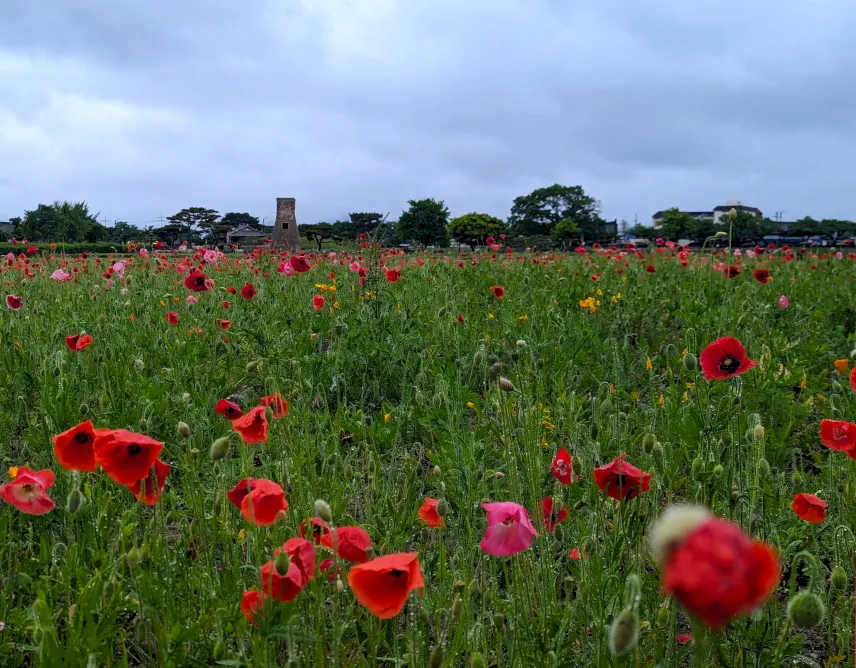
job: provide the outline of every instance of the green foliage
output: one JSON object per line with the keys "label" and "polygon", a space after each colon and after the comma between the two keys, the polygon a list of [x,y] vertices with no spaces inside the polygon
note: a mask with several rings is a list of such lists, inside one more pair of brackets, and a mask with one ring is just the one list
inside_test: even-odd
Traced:
{"label": "green foliage", "polygon": [[579,238],[581,231],[580,226],[573,220],[569,218],[565,218],[557,223],[550,232],[550,234],[560,240],[566,246],[575,239]]}
{"label": "green foliage", "polygon": [[733,221],[728,217],[723,218],[720,222],[721,230],[727,232],[731,231],[732,239],[735,243],[756,242],[761,240],[763,236],[770,234],[775,234],[779,233],[779,229],[775,224],[768,220],[745,211],[737,211]]}
{"label": "green foliage", "polygon": [[322,251],[324,241],[341,241],[343,237],[337,226],[324,222],[313,225],[298,225],[299,234],[316,243],[318,252]]}
{"label": "green foliage", "polygon": [[51,244],[42,242],[32,243],[28,241],[27,245],[20,242],[14,244],[7,242],[0,243],[0,254],[5,255],[11,252],[16,255],[23,253],[30,247],[36,247],[40,253],[49,254],[78,254],[84,252],[91,254],[122,253],[126,252],[125,244],[110,242],[92,243],[88,242],[74,243],[57,243]]}
{"label": "green foliage", "polygon": [[578,225],[583,236],[588,239],[596,239],[602,237],[604,233],[603,222],[599,215],[600,203],[594,198],[587,195],[581,186],[564,186],[556,184],[551,186],[537,189],[528,195],[518,197],[514,200],[509,221],[513,233],[523,235],[546,235],[562,220],[569,219]]}
{"label": "green foliage", "polygon": [[504,221],[488,214],[472,212],[455,218],[450,222],[447,230],[449,237],[472,247],[485,244],[485,240],[490,236],[498,239],[499,235],[505,233],[507,228]]}
{"label": "green foliage", "polygon": [[688,213],[680,211],[677,207],[668,209],[664,212],[660,225],[656,231],[658,236],[668,240],[677,241],[681,239],[695,239],[700,229],[699,221]]}
{"label": "green foliage", "polygon": [[376,228],[386,220],[386,216],[376,212],[356,212],[349,213],[350,229],[349,236],[354,238],[361,234],[372,235]]}
{"label": "green foliage", "polygon": [[87,240],[87,234],[96,226],[101,227],[97,222],[97,214],[91,214],[86,202],[71,203],[67,201],[61,202],[57,201],[50,205],[40,204],[36,209],[26,211],[22,219],[17,219],[18,223],[15,232],[20,238],[26,238],[31,241],[66,242],[81,242]]}
{"label": "green foliage", "polygon": [[219,222],[222,225],[232,229],[242,226],[246,226],[252,229],[262,230],[264,226],[260,223],[259,218],[248,213],[229,212],[223,215]]}
{"label": "green foliage", "polygon": [[[179,226],[183,226],[193,231],[199,231],[203,239],[211,243],[221,243],[225,241],[227,232],[231,229],[230,225],[221,223],[219,213],[215,210],[202,207],[191,207],[183,209],[176,214],[168,217],[169,221]],[[176,227],[176,231],[182,228]]]}
{"label": "green foliage", "polygon": [[399,219],[397,229],[399,238],[404,241],[414,241],[422,247],[433,244],[443,246],[448,245],[448,239],[446,229],[449,223],[449,211],[442,200],[438,201],[430,198],[419,200],[408,200],[410,208],[402,213]]}
{"label": "green foliage", "polygon": [[652,227],[641,224],[636,224],[626,230],[626,234],[638,238],[643,238],[652,239],[658,237],[658,231]]}

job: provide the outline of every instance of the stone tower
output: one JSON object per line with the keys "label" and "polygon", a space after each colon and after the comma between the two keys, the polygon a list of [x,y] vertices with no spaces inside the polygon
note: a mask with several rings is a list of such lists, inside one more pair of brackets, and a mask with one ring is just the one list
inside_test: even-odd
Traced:
{"label": "stone tower", "polygon": [[273,235],[273,247],[285,250],[300,250],[300,236],[298,231],[295,213],[295,198],[277,198],[277,204],[276,217]]}

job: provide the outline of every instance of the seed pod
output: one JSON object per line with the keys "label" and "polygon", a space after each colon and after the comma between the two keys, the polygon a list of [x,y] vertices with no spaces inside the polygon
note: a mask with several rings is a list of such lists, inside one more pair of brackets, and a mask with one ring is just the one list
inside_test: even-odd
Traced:
{"label": "seed pod", "polygon": [[448,503],[445,498],[441,498],[438,502],[435,510],[440,517],[444,517],[448,515],[449,507]]}
{"label": "seed pod", "polygon": [[224,436],[215,440],[212,444],[210,450],[210,456],[212,460],[217,461],[225,457],[228,452],[229,444],[229,436]]}
{"label": "seed pod", "polygon": [[788,604],[787,613],[790,620],[796,629],[803,629],[807,630],[815,627],[822,621],[825,614],[825,607],[819,596],[811,592],[804,590],[793,597]]}
{"label": "seed pod", "polygon": [[498,628],[503,628],[505,621],[505,616],[501,613],[496,613],[493,618],[494,625]]}
{"label": "seed pod", "polygon": [[179,421],[176,427],[176,432],[179,437],[184,438],[189,438],[191,434],[190,427],[185,422]]}
{"label": "seed pod", "polygon": [[429,663],[429,668],[438,668],[442,665],[444,656],[443,647],[441,644],[437,644],[430,654]]}
{"label": "seed pod", "polygon": [[716,477],[721,477],[724,471],[723,467],[721,464],[717,464],[714,468],[713,472]]}
{"label": "seed pod", "polygon": [[693,477],[698,477],[701,472],[703,472],[704,464],[701,458],[697,457],[692,461],[692,473]]}
{"label": "seed pod", "polygon": [[657,623],[660,627],[664,627],[668,624],[670,617],[670,610],[666,607],[662,607],[658,610],[657,617]]}
{"label": "seed pod", "polygon": [[133,363],[135,368],[137,372],[141,372],[145,369],[145,364],[143,360],[138,358],[136,358]]}
{"label": "seed pod", "polygon": [[504,377],[500,377],[498,383],[501,390],[505,392],[514,392],[515,388],[511,381]]}
{"label": "seed pod", "polygon": [[653,449],[653,453],[658,456],[662,457],[664,453],[662,445],[658,442],[654,447]]}
{"label": "seed pod", "polygon": [[421,390],[417,389],[415,393],[415,403],[420,406],[425,406],[425,396]]}
{"label": "seed pod", "polygon": [[655,436],[651,433],[647,433],[643,439],[643,448],[646,453],[650,454],[655,446],[657,441]]}
{"label": "seed pod", "polygon": [[150,550],[149,546],[146,542],[140,549],[141,561],[144,562],[148,560],[150,556]]}
{"label": "seed pod", "polygon": [[770,464],[765,458],[761,458],[758,464],[758,471],[760,479],[764,480],[770,475],[771,471]]}
{"label": "seed pod", "polygon": [[500,362],[496,362],[491,365],[488,371],[489,378],[494,378],[498,375],[502,368],[502,364]]}
{"label": "seed pod", "polygon": [[69,495],[67,501],[67,510],[71,515],[75,514],[79,510],[81,505],[83,501],[83,495],[78,489],[74,489]]}
{"label": "seed pod", "polygon": [[439,465],[435,465],[433,468],[432,472],[435,477],[439,477],[441,474],[441,469]]}
{"label": "seed pod", "polygon": [[524,340],[520,339],[516,341],[516,344],[517,348],[524,348],[527,346],[527,342]]}
{"label": "seed pod", "polygon": [[722,439],[722,445],[725,447],[729,447],[733,442],[733,438],[730,432],[727,432],[723,434]]}
{"label": "seed pod", "polygon": [[260,367],[260,361],[256,360],[251,360],[246,364],[245,368],[246,372],[250,373],[257,371]]}
{"label": "seed pod", "polygon": [[830,578],[830,585],[831,589],[837,592],[841,592],[846,589],[848,582],[848,578],[846,573],[840,565],[836,565],[833,569]]}
{"label": "seed pod", "polygon": [[761,424],[754,426],[753,433],[754,437],[756,441],[763,439],[765,433],[765,429]]}
{"label": "seed pod", "polygon": [[126,554],[126,561],[129,567],[134,568],[140,564],[142,560],[142,556],[139,548],[135,546],[129,550]]}
{"label": "seed pod", "polygon": [[192,401],[192,397],[188,392],[184,392],[181,397],[181,401],[186,404],[188,404]]}
{"label": "seed pod", "polygon": [[451,614],[453,619],[455,619],[459,617],[463,609],[463,603],[462,598],[458,595],[453,603],[451,610]]}
{"label": "seed pod", "polygon": [[278,575],[285,577],[289,570],[291,562],[288,553],[283,549],[277,556],[275,560],[275,568]]}
{"label": "seed pod", "polygon": [[697,357],[693,354],[688,352],[683,356],[682,361],[684,368],[688,371],[695,371],[698,366],[698,361]]}
{"label": "seed pod", "polygon": [[330,505],[324,499],[317,499],[314,504],[315,515],[319,517],[324,521],[329,523],[332,522],[332,513]]}
{"label": "seed pod", "polygon": [[467,586],[466,582],[463,580],[456,580],[453,585],[453,592],[458,593],[463,592]]}
{"label": "seed pod", "polygon": [[85,403],[81,403],[79,410],[80,414],[83,416],[87,415],[89,411],[89,405]]}
{"label": "seed pod", "polygon": [[485,668],[485,662],[482,656],[479,652],[475,652],[471,655],[470,664],[470,668]]}
{"label": "seed pod", "polygon": [[800,485],[802,480],[802,476],[800,472],[798,471],[794,471],[792,475],[792,481],[795,486],[799,486]]}
{"label": "seed pod", "polygon": [[639,629],[639,623],[638,614],[633,610],[628,608],[614,621],[609,633],[609,648],[612,655],[617,657],[622,656],[630,652],[636,645],[638,641]]}
{"label": "seed pod", "polygon": [[274,415],[273,410],[271,406],[266,406],[265,411],[265,417],[266,421],[271,422],[273,421],[274,417]]}

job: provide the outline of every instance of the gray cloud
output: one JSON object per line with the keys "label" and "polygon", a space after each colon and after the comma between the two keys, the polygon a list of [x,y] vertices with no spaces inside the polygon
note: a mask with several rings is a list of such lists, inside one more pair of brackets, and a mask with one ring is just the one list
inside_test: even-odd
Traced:
{"label": "gray cloud", "polygon": [[770,212],[784,208],[789,216],[856,218],[850,204],[849,159],[856,147],[854,45],[846,32],[856,19],[856,6],[846,0],[723,0],[582,1],[460,0],[197,0],[118,3],[111,0],[5,0],[0,11],[0,219],[55,199],[85,199],[105,216],[144,223],[194,204],[272,217],[275,196],[297,196],[299,221],[308,222],[339,217],[349,210],[380,210],[397,216],[409,198],[432,196],[445,199],[455,214],[477,209],[505,217],[514,197],[553,182],[580,184],[603,202],[606,216],[648,220],[652,211],[669,206],[707,208],[736,197]]}

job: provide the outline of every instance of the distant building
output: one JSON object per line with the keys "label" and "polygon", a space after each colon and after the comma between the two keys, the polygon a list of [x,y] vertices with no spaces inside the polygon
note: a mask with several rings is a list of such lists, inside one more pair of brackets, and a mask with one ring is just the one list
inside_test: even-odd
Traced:
{"label": "distant building", "polygon": [[266,232],[254,229],[246,225],[242,225],[228,232],[226,236],[226,245],[230,244],[234,242],[243,241],[247,239],[264,237]]}
{"label": "distant building", "polygon": [[604,221],[604,231],[605,235],[609,237],[613,237],[617,235],[618,231],[618,222],[616,218],[615,220],[611,221]]}
{"label": "distant building", "polygon": [[5,221],[0,221],[0,233],[7,236],[11,236],[14,232],[14,226],[12,223]]}
{"label": "distant building", "polygon": [[[683,212],[700,221],[709,221],[715,224],[719,224],[724,216],[727,216],[732,208],[738,211],[743,211],[759,217],[763,215],[760,209],[744,205],[742,201],[738,200],[729,200],[723,205],[715,206],[711,211],[693,211]],[[663,210],[656,212],[652,217],[653,225],[656,229],[661,224],[665,211]]]}

